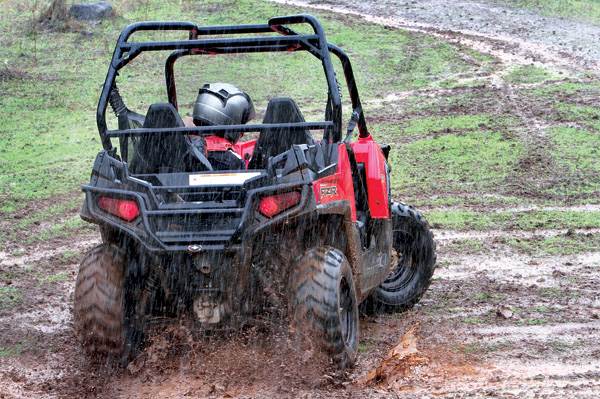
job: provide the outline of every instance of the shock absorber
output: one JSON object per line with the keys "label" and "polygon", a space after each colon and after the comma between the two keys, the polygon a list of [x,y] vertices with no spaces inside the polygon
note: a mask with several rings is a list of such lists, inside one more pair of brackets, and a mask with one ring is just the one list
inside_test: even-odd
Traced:
{"label": "shock absorber", "polygon": [[109,103],[115,114],[118,117],[125,114],[128,110],[119,92],[118,88],[115,83],[112,88],[108,99]]}

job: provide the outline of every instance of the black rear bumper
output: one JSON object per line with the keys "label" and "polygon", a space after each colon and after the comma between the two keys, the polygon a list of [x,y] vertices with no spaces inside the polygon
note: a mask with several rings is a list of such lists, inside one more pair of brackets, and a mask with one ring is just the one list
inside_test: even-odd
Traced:
{"label": "black rear bumper", "polygon": [[[182,203],[168,210],[153,203],[152,195],[144,192],[86,185],[81,186],[86,195],[81,214],[82,218],[89,222],[106,225],[133,238],[149,251],[183,251],[192,252],[207,251],[240,250],[243,242],[252,236],[275,224],[290,220],[312,212],[316,208],[311,184],[285,183],[243,191],[238,201],[243,201],[240,207],[239,202],[227,206],[223,202],[211,201],[200,203]],[[301,193],[300,203],[270,219],[263,216],[257,212],[258,201],[262,196],[298,189]],[[140,216],[132,222],[126,222],[100,209],[97,204],[97,198],[101,195],[136,200],[140,210]]]}

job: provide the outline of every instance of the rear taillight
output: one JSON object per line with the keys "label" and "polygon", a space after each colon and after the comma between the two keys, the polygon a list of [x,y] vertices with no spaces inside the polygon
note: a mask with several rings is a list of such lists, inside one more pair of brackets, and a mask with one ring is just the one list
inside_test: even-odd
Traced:
{"label": "rear taillight", "polygon": [[129,222],[135,219],[139,216],[139,208],[137,202],[133,200],[120,199],[102,196],[98,198],[97,205],[98,203],[99,208],[128,222]]}
{"label": "rear taillight", "polygon": [[265,216],[270,218],[294,206],[299,203],[301,198],[301,193],[295,191],[285,193],[268,196],[261,198],[258,209],[261,214]]}

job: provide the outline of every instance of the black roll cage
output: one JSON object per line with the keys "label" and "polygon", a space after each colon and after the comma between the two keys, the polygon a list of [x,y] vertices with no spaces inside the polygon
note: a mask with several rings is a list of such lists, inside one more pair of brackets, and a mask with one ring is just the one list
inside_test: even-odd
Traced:
{"label": "black roll cage", "polygon": [[[97,124],[104,149],[108,151],[113,149],[111,138],[122,138],[152,134],[198,134],[205,135],[230,131],[259,132],[271,128],[302,128],[310,130],[324,129],[324,139],[328,142],[340,142],[342,138],[342,107],[340,94],[330,54],[334,54],[341,62],[353,109],[352,115],[358,127],[360,137],[369,136],[350,60],[342,49],[332,44],[327,43],[322,26],[316,18],[307,14],[296,15],[270,18],[267,24],[256,24],[202,27],[190,22],[140,22],[129,25],[120,34],[105,80],[97,108]],[[165,62],[165,73],[168,101],[177,109],[177,95],[174,74],[174,63],[181,57],[190,55],[293,51],[303,50],[309,52],[321,61],[327,81],[331,120],[316,122],[214,126],[175,128],[140,128],[121,130],[109,130],[106,121],[106,112],[112,90],[119,70],[145,51],[160,51],[173,50]],[[132,34],[139,31],[189,31],[189,40],[132,42],[128,41]],[[278,33],[278,36],[258,36],[246,38],[222,38],[198,39],[202,36],[213,35],[236,35],[253,33]],[[309,24],[315,34],[299,34],[286,26],[290,24]]]}

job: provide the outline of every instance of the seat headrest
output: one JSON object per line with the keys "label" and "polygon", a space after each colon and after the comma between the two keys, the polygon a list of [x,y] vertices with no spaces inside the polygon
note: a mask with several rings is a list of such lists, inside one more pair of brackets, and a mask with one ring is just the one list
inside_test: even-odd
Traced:
{"label": "seat headrest", "polygon": [[146,115],[143,126],[145,128],[161,128],[180,127],[184,127],[185,125],[181,117],[173,105],[169,103],[155,103],[150,106]]}
{"label": "seat headrest", "polygon": [[284,97],[275,97],[269,101],[263,121],[263,123],[293,123],[304,122],[305,120],[299,108],[292,98]]}

